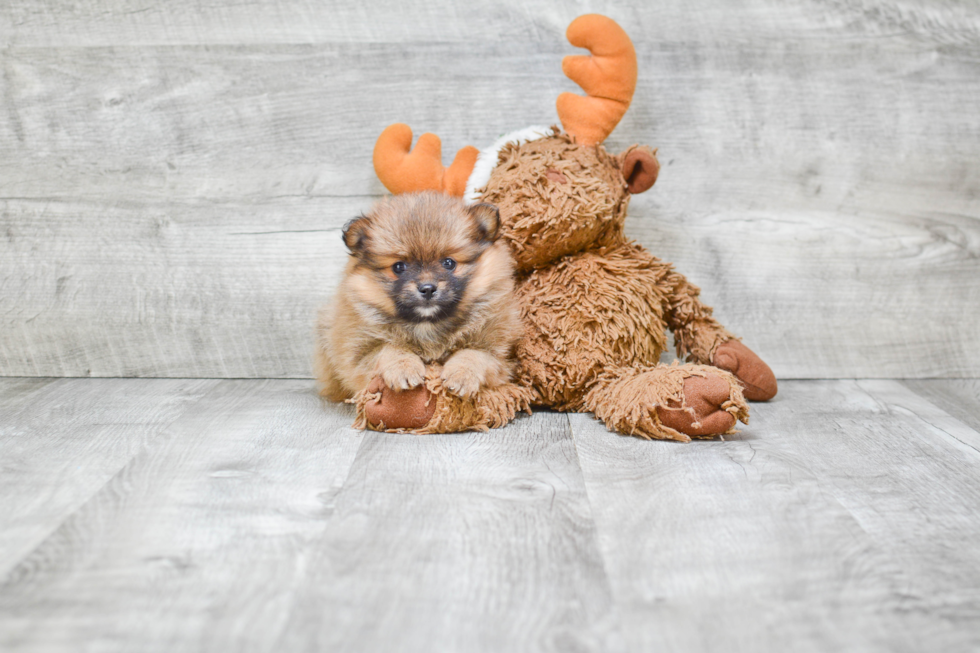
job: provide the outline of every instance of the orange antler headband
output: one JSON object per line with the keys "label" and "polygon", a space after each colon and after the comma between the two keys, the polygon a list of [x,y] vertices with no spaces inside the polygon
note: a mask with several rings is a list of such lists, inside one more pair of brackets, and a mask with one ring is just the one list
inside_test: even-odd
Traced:
{"label": "orange antler headband", "polygon": [[[563,72],[586,92],[586,97],[563,92],[557,100],[557,112],[566,132],[579,143],[589,145],[601,143],[613,130],[629,107],[637,80],[637,66],[635,50],[627,34],[612,19],[596,14],[588,14],[575,19],[568,27],[566,35],[572,45],[590,50],[590,56],[572,55],[563,58]],[[415,148],[411,150],[413,134],[409,126],[398,122],[386,128],[376,142],[373,158],[375,170],[382,183],[394,194],[425,190],[435,190],[457,196],[464,196],[468,178],[473,170],[479,151],[470,145],[460,149],[449,169],[442,166],[440,138],[428,132],[419,138]]]}

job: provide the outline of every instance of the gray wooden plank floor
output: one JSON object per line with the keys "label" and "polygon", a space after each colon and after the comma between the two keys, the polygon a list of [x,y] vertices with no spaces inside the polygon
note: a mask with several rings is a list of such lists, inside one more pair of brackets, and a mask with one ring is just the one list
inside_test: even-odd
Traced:
{"label": "gray wooden plank floor", "polygon": [[978,381],[785,381],[775,402],[755,406],[751,424],[729,439],[680,445],[618,437],[587,416],[538,413],[493,432],[421,437],[353,431],[350,407],[322,404],[306,380],[22,379],[0,379],[0,649],[7,651],[625,651],[648,650],[705,651],[972,651],[980,647],[980,398]]}

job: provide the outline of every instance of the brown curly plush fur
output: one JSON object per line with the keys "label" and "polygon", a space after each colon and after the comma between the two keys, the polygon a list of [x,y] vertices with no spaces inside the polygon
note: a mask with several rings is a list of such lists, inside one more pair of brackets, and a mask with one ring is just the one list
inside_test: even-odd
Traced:
{"label": "brown curly plush fur", "polygon": [[519,269],[526,270],[550,264],[561,256],[583,250],[594,245],[612,226],[623,224],[629,197],[619,169],[619,162],[601,147],[585,147],[578,145],[554,128],[553,136],[520,145],[510,144],[504,147],[499,156],[499,160],[483,193],[483,200],[497,206],[507,224],[502,232],[503,239],[510,244]]}
{"label": "brown curly plush fur", "polygon": [[[615,157],[601,145],[584,146],[556,130],[548,137],[520,145],[505,146],[481,198],[498,206],[501,213],[501,237],[511,244],[520,271],[516,291],[521,301],[524,332],[518,344],[519,382],[534,389],[533,403],[564,411],[592,411],[616,431],[645,437],[687,440],[688,436],[662,423],[657,409],[686,410],[684,380],[693,376],[714,376],[730,386],[729,397],[717,408],[733,416],[747,421],[748,410],[738,382],[731,374],[708,365],[717,346],[735,337],[712,317],[712,309],[699,301],[700,290],[667,264],[625,238],[623,228],[630,196],[621,169],[623,159],[634,147]],[[673,329],[678,355],[700,365],[660,366],[658,360],[666,345],[665,329]]]}
{"label": "brown curly plush fur", "polygon": [[[737,419],[748,423],[749,416],[741,388],[733,376],[726,373],[719,374],[718,368],[702,365],[679,365],[675,363],[669,366],[611,368],[600,373],[585,400],[585,406],[612,429],[624,434],[643,437],[688,441],[693,437],[713,437],[718,434],[717,430],[703,429],[702,421],[706,416],[699,413],[700,406],[691,406],[685,393],[687,379],[717,379],[721,387],[722,395],[718,408],[729,416],[723,423],[722,432],[731,432]],[[690,415],[687,434],[670,425],[684,422],[670,419],[677,410]],[[709,406],[708,410],[714,412],[714,406]]]}

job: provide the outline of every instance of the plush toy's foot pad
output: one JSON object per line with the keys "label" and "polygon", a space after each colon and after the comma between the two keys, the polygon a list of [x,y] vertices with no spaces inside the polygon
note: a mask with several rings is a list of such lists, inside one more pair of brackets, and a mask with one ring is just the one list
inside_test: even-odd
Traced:
{"label": "plush toy's foot pad", "polygon": [[729,382],[725,379],[715,376],[702,377],[692,376],[684,380],[682,401],[674,400],[668,401],[666,406],[660,405],[656,408],[661,424],[691,437],[711,437],[732,431],[737,421],[736,416],[722,407],[730,400],[731,391]]}
{"label": "plush toy's foot pad", "polygon": [[710,366],[688,364],[684,365],[658,366],[651,368],[622,368],[608,371],[586,397],[586,407],[604,421],[609,428],[618,432],[648,438],[688,441],[693,437],[705,438],[733,432],[737,420],[748,423],[748,409],[738,380],[729,373]]}
{"label": "plush toy's foot pad", "polygon": [[354,424],[355,428],[424,434],[433,433],[449,433],[474,430],[483,431],[504,426],[520,411],[530,412],[531,389],[509,383],[481,390],[474,395],[463,398],[451,393],[442,385],[440,365],[427,365],[425,383],[417,388],[401,391],[395,391],[387,387],[380,378],[376,378],[350,401],[357,407],[357,417]]}
{"label": "plush toy's foot pad", "polygon": [[754,352],[738,340],[729,340],[718,346],[712,358],[712,363],[717,367],[728,371],[735,375],[742,385],[745,398],[752,401],[766,401],[774,397],[778,390],[776,378],[769,366]]}
{"label": "plush toy's foot pad", "polygon": [[409,389],[399,391],[389,388],[380,377],[376,377],[358,397],[363,399],[363,413],[367,426],[374,429],[420,429],[430,421],[436,409],[437,402],[435,397],[424,385]]}

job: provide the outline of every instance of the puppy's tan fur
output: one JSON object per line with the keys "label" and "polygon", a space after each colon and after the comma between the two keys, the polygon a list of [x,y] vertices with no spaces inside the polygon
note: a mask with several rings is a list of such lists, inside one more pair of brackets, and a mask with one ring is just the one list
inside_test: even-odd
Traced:
{"label": "puppy's tan fur", "polygon": [[[352,253],[334,301],[321,309],[318,320],[315,367],[322,395],[335,402],[351,398],[379,374],[392,389],[407,389],[423,384],[426,363],[442,363],[442,381],[449,391],[463,397],[510,380],[513,352],[521,327],[519,309],[513,294],[514,263],[506,243],[496,240],[500,217],[492,205],[465,206],[459,199],[432,192],[393,196],[378,203],[371,212],[348,225],[343,236]],[[451,314],[435,321],[405,320],[397,305],[400,295],[395,291],[400,277],[392,268],[396,262],[412,262],[419,269],[449,257],[457,262],[449,283],[466,283]],[[440,280],[427,276],[443,293],[446,273],[440,270]]]}

